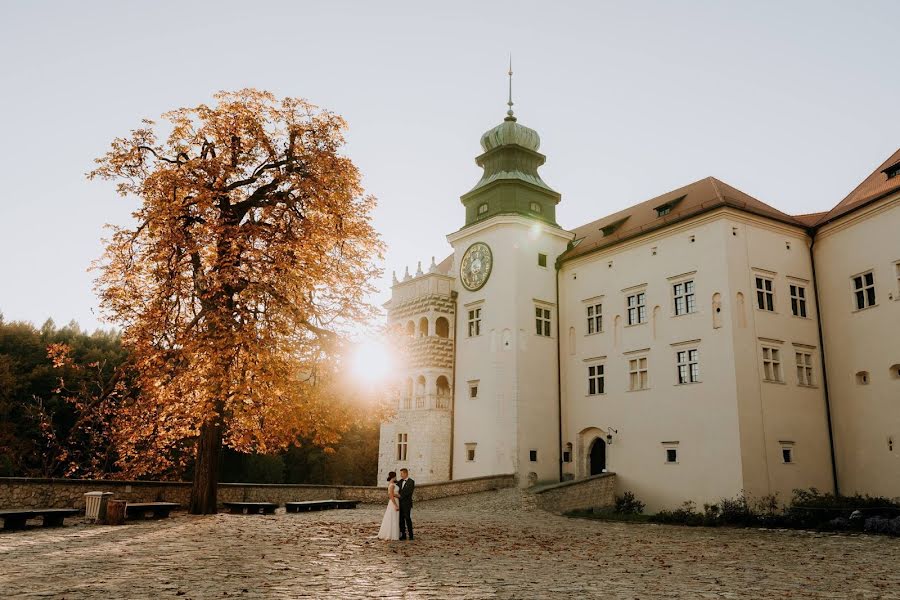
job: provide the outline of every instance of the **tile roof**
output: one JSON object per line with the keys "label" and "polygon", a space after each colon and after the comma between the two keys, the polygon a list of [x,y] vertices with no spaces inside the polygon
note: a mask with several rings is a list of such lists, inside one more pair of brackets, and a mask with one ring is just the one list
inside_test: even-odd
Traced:
{"label": "tile roof", "polygon": [[832,209],[825,214],[816,224],[821,225],[846,214],[889,193],[900,190],[900,175],[889,179],[884,171],[900,162],[900,149],[898,149],[871,174],[865,179],[845,198]]}
{"label": "tile roof", "polygon": [[[575,229],[575,246],[562,255],[561,260],[568,260],[674,223],[716,208],[728,206],[774,219],[792,225],[803,227],[808,226],[803,221],[782,212],[713,177],[708,177],[695,182]],[[671,205],[670,212],[660,217],[656,209],[667,204]]]}
{"label": "tile roof", "polygon": [[823,216],[827,214],[827,210],[822,212],[805,214],[799,215],[793,215],[794,218],[802,223],[808,227],[813,227]]}

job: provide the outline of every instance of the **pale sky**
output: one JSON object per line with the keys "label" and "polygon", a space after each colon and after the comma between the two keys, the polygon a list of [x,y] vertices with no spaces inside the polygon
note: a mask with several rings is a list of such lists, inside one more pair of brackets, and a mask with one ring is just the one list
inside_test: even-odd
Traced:
{"label": "pale sky", "polygon": [[479,135],[502,120],[506,107],[506,60],[513,53],[515,111],[521,123],[538,130],[547,159],[542,178],[563,195],[557,220],[569,229],[711,174],[783,211],[795,214],[829,209],[900,145],[900,83],[895,64],[900,2],[753,1],[417,2],[267,2],[261,1],[41,2],[5,0],[0,11],[0,180],[0,310],[7,320],[78,322],[90,330],[99,325],[89,264],[100,255],[104,223],[126,223],[136,201],[119,198],[108,183],[85,181],[84,174],[113,138],[170,109],[209,101],[214,91],[254,87],[305,98],[342,115],[350,122],[346,152],[362,170],[367,191],[380,198],[374,221],[388,246],[380,302],[387,298],[391,271],[445,257],[451,251],[444,237],[462,225],[464,213],[458,198],[478,181]]}

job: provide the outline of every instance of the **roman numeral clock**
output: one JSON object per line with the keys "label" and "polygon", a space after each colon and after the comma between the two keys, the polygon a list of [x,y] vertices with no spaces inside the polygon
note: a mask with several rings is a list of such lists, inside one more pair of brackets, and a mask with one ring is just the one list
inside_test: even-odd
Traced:
{"label": "roman numeral clock", "polygon": [[487,281],[490,275],[493,262],[491,249],[488,245],[482,242],[476,242],[467,249],[460,264],[460,278],[463,285],[468,291],[476,291],[483,287]]}

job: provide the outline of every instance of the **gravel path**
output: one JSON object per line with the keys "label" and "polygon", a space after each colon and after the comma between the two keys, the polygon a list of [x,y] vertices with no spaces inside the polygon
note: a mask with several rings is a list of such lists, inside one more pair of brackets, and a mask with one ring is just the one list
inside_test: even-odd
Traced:
{"label": "gravel path", "polygon": [[365,504],[354,510],[263,516],[220,515],[199,517],[175,513],[169,520],[137,522],[120,527],[83,525],[0,533],[0,598],[106,599],[229,598],[258,599],[325,598],[601,598],[605,599],[698,598],[900,598],[900,538],[743,529],[713,529],[603,522],[563,518],[534,510],[518,489],[501,491],[418,503],[415,508],[416,541],[386,543],[375,539],[383,508]]}

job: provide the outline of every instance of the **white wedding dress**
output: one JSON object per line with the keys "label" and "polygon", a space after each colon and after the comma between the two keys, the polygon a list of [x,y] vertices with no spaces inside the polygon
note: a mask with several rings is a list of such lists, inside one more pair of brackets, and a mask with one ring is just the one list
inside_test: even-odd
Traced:
{"label": "white wedding dress", "polygon": [[[391,499],[396,497],[396,485],[392,481],[388,488],[388,495],[389,499],[378,535],[378,539],[387,540],[399,540],[399,513]],[[395,499],[399,504],[399,497]]]}

